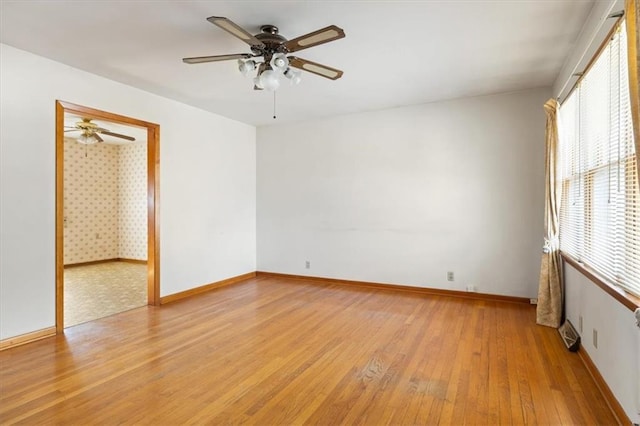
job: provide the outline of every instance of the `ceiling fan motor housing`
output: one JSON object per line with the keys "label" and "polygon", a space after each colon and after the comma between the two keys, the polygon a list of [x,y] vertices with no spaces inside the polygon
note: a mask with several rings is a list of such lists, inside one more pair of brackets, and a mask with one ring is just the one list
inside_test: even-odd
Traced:
{"label": "ceiling fan motor housing", "polygon": [[263,25],[261,28],[261,33],[255,35],[255,38],[261,41],[265,46],[251,46],[251,49],[254,54],[258,56],[264,56],[265,60],[265,63],[269,63],[272,57],[276,53],[287,53],[288,51],[284,45],[288,40],[278,33],[278,28],[273,25]]}
{"label": "ceiling fan motor housing", "polygon": [[92,119],[82,118],[82,121],[77,123],[76,124],[77,127],[85,131],[89,131],[97,129],[98,127],[96,124],[90,121]]}

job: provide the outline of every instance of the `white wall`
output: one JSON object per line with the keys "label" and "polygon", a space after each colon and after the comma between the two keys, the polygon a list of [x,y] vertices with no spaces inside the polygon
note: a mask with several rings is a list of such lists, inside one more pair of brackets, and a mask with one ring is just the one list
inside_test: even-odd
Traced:
{"label": "white wall", "polygon": [[[457,290],[465,290],[467,285],[475,285],[478,292],[536,298],[543,229],[544,190],[544,103],[550,96],[550,89],[538,89],[518,93],[472,98],[351,115],[291,125],[259,128],[257,150],[258,270]],[[446,281],[447,270],[455,273],[455,282]],[[311,269],[305,269],[305,260],[311,261]]]}
{"label": "white wall", "polygon": [[[565,264],[566,316],[581,335],[582,346],[592,360],[631,420],[636,423],[640,423],[638,385],[640,378],[639,364],[640,354],[639,346],[640,330],[636,327],[633,312],[612,297],[570,265]],[[598,334],[598,347],[594,347],[593,336],[594,328]],[[583,317],[582,330],[579,330],[579,316]]]}
{"label": "white wall", "polygon": [[59,99],[160,124],[160,277],[161,295],[167,295],[255,270],[255,128],[170,100],[135,89],[5,45],[0,45],[0,252],[0,340],[55,325],[55,100]]}

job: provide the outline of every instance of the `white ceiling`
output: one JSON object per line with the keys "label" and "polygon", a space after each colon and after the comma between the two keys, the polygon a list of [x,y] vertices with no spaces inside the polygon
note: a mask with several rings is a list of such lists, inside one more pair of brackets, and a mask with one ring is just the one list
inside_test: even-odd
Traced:
{"label": "white ceiling", "polygon": [[578,0],[352,1],[133,1],[110,0],[78,1],[38,0],[24,1],[2,0],[0,4],[0,41],[4,43],[93,73],[253,125],[272,124],[273,93],[252,90],[252,81],[239,73],[235,61],[189,65],[182,63],[181,57],[250,52],[247,45],[205,20],[210,16],[225,16],[255,34],[263,24],[275,24],[288,39],[334,24],[345,30],[346,38],[299,52],[297,56],[344,70],[344,76],[336,82],[305,72],[300,86],[281,88],[277,93],[277,124],[341,114],[552,85],[594,2]]}

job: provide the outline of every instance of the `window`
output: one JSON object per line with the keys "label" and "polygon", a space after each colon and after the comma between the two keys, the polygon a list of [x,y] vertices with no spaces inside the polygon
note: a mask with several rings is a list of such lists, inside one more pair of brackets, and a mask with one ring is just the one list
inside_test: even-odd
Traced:
{"label": "window", "polygon": [[607,281],[623,288],[636,296],[640,296],[640,196],[630,109],[627,62],[626,29],[621,25],[573,92],[562,105],[559,112],[559,177],[562,187],[562,195],[560,209],[560,247],[563,252],[570,255],[595,271]]}

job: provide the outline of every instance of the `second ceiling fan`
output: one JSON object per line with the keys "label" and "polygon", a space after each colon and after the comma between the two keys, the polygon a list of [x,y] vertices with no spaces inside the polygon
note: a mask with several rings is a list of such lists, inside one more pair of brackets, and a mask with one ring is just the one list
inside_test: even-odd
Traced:
{"label": "second ceiling fan", "polygon": [[183,62],[190,64],[231,60],[238,60],[239,70],[246,75],[257,68],[257,75],[254,79],[254,89],[259,90],[264,89],[274,91],[278,88],[283,77],[295,84],[300,81],[300,74],[299,69],[333,80],[338,79],[343,75],[343,71],[294,56],[287,56],[288,54],[346,37],[344,31],[339,27],[332,25],[293,39],[289,40],[279,34],[278,28],[272,25],[263,25],[259,34],[253,35],[232,21],[227,18],[213,16],[206,19],[211,23],[226,31],[249,45],[252,53],[244,53],[183,58]]}
{"label": "second ceiling fan", "polygon": [[79,143],[87,145],[104,142],[104,139],[99,135],[102,134],[131,141],[135,141],[134,137],[113,132],[100,126],[93,122],[91,118],[82,118],[81,121],[77,122],[72,126],[65,126],[66,130],[63,132],[80,132],[76,139]]}

